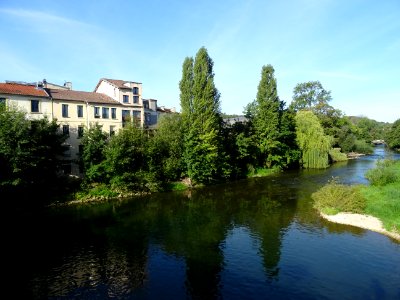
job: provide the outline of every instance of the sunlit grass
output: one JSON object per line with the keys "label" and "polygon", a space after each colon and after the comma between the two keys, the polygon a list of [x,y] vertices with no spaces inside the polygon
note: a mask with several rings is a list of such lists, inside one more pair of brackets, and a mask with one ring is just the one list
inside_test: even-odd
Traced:
{"label": "sunlit grass", "polygon": [[247,176],[248,177],[263,177],[278,173],[279,171],[280,173],[281,169],[277,167],[272,167],[274,168],[251,168],[248,173]]}
{"label": "sunlit grass", "polygon": [[169,191],[179,191],[188,189],[188,186],[182,182],[170,182],[169,184],[168,182],[167,189]]}
{"label": "sunlit grass", "polygon": [[339,212],[350,212],[363,213],[374,216],[380,219],[387,230],[400,232],[400,161],[384,160],[386,161],[379,161],[376,168],[370,170],[366,173],[366,177],[370,180],[371,185],[367,186],[348,186],[339,184],[335,179],[311,195],[314,200],[314,207],[325,214],[335,214]]}
{"label": "sunlit grass", "polygon": [[362,192],[367,201],[365,212],[378,218],[383,222],[384,227],[388,230],[395,230],[400,232],[400,182],[396,182],[382,186],[370,186],[363,189]]}

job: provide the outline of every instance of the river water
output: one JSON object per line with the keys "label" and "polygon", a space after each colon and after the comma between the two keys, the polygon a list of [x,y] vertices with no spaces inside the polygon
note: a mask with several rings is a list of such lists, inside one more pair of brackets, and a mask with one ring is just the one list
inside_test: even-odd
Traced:
{"label": "river water", "polygon": [[61,208],[38,212],[26,212],[7,217],[4,211],[3,237],[5,288],[2,292],[18,299],[272,299],[400,299],[400,244],[381,234],[349,226],[330,223],[320,218],[312,206],[311,194],[332,177],[339,177],[342,182],[368,184],[364,177],[365,171],[373,167],[379,158],[390,156],[382,147],[377,147],[373,155],[335,165],[326,170],[304,170],[287,172],[270,177],[249,179],[188,192],[162,193],[146,197],[77,207]]}

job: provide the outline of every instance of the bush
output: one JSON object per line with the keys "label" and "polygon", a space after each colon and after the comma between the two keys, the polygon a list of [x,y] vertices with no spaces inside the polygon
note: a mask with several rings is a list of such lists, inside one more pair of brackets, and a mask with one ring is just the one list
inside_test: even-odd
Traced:
{"label": "bush", "polygon": [[347,161],[348,159],[346,154],[341,152],[341,149],[339,148],[333,148],[329,151],[329,155],[332,162],[334,162]]}
{"label": "bush", "polygon": [[314,205],[315,208],[324,213],[330,214],[334,214],[340,212],[346,212],[363,213],[366,206],[366,202],[364,198],[361,193],[361,185],[349,186],[341,184],[335,179],[333,179],[326,185],[321,188],[316,192],[312,194],[312,197],[315,202]]}
{"label": "bush", "polygon": [[368,180],[370,181],[371,185],[376,186],[383,186],[400,180],[400,171],[398,165],[394,160],[378,160],[376,168],[368,170],[365,175]]}
{"label": "bush", "polygon": [[359,153],[368,154],[372,154],[374,150],[373,146],[365,141],[363,140],[356,140],[354,144],[354,151]]}

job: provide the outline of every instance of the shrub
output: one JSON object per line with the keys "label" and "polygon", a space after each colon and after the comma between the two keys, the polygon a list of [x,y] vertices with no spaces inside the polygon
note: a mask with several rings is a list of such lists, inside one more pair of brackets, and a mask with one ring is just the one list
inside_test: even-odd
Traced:
{"label": "shrub", "polygon": [[333,179],[326,185],[321,188],[316,192],[312,194],[312,197],[315,202],[314,205],[315,208],[325,213],[332,214],[339,212],[349,212],[360,213],[364,212],[366,206],[366,202],[360,191],[361,189],[361,185],[349,186],[341,184],[335,179]]}
{"label": "shrub", "polygon": [[383,186],[400,180],[400,171],[398,165],[395,164],[395,161],[391,160],[379,160],[376,167],[367,171],[365,175],[368,180],[370,181],[371,185],[376,186]]}
{"label": "shrub", "polygon": [[346,161],[348,160],[347,155],[344,153],[342,153],[340,148],[332,148],[329,152],[329,154],[331,161],[335,162]]}
{"label": "shrub", "polygon": [[374,150],[373,146],[365,141],[363,140],[356,140],[354,144],[354,151],[359,153],[368,154],[372,154]]}

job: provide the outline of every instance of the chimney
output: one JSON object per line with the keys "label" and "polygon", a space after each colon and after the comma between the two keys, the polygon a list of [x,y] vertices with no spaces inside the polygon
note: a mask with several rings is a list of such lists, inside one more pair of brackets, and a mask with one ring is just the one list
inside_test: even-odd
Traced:
{"label": "chimney", "polygon": [[72,82],[68,82],[70,81],[64,83],[64,87],[65,87],[70,90],[72,90]]}

